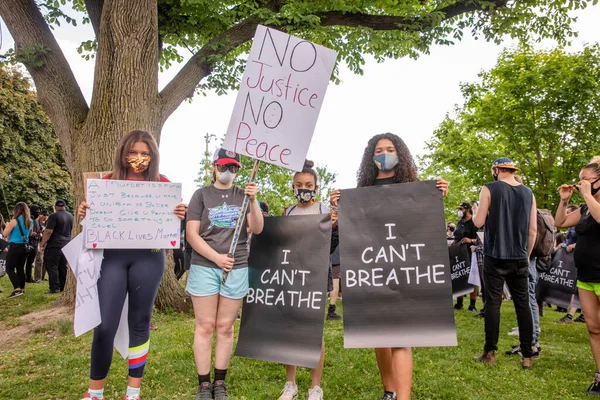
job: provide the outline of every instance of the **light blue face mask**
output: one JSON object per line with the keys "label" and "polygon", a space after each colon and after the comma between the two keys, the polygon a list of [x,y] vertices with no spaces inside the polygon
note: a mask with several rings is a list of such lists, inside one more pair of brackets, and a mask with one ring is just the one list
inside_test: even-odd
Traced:
{"label": "light blue face mask", "polygon": [[380,154],[373,157],[373,160],[377,167],[379,169],[384,172],[392,171],[399,161],[397,154],[383,153],[385,154]]}

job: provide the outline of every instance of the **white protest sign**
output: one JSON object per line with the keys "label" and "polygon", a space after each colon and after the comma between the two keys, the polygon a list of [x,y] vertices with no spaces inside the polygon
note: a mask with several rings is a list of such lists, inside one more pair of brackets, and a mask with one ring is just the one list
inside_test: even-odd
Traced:
{"label": "white protest sign", "polygon": [[[74,332],[77,337],[97,327],[101,322],[100,306],[97,285],[101,272],[101,267],[103,256],[103,250],[84,248],[84,234],[80,233],[61,249],[76,279],[76,297],[74,321]],[[128,311],[128,294],[125,299],[120,321],[114,341],[114,346],[124,358],[128,358],[129,336],[129,331],[127,319]]]}
{"label": "white protest sign", "polygon": [[337,55],[335,51],[278,31],[259,25],[257,29],[223,146],[226,149],[260,160],[298,171],[302,169]]}
{"label": "white protest sign", "polygon": [[85,229],[85,247],[90,248],[120,248],[129,249],[152,248],[180,248],[180,221],[174,213],[175,206],[181,203],[181,183],[114,180],[87,179],[87,201],[90,207],[87,211]]}

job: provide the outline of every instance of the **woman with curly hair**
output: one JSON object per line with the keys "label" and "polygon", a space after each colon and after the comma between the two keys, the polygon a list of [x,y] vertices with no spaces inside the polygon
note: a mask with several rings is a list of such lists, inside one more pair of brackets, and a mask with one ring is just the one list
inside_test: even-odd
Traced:
{"label": "woman with curly hair", "polygon": [[[358,187],[375,186],[399,183],[414,182],[418,180],[416,166],[408,148],[402,139],[396,135],[391,133],[376,135],[370,139],[364,152],[357,176]],[[403,400],[410,399],[413,365],[411,348],[376,348],[375,352],[380,374],[384,388],[384,393],[380,400],[393,400],[395,391],[398,399]],[[438,179],[436,185],[445,197],[448,190],[448,182],[442,179]],[[337,207],[340,196],[340,189],[331,192],[330,201],[333,207]]]}

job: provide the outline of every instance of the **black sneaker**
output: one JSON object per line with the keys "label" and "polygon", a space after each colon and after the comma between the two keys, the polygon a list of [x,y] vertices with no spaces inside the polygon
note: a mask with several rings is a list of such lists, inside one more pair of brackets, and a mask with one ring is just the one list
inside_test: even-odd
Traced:
{"label": "black sneaker", "polygon": [[574,318],[574,322],[578,322],[585,323],[585,319],[584,314],[580,314],[575,320]]}
{"label": "black sneaker", "polygon": [[572,316],[569,314],[567,314],[556,322],[559,324],[571,324],[574,322]]}
{"label": "black sneaker", "polygon": [[461,303],[457,303],[454,305],[454,309],[456,310],[460,310],[463,309],[463,304]]}
{"label": "black sneaker", "polygon": [[477,310],[475,306],[471,306],[471,305],[468,307],[468,311],[474,313],[478,312],[477,311]]}
{"label": "black sneaker", "polygon": [[58,289],[54,290],[49,290],[43,293],[46,294],[58,294],[62,292]]}
{"label": "black sneaker", "polygon": [[[510,350],[505,352],[505,354],[509,356],[512,355],[522,355],[520,347],[520,345],[516,345],[514,346],[510,346],[513,348]],[[538,344],[536,344],[532,346],[532,358],[539,358],[541,353],[541,346]]]}
{"label": "black sneaker", "polygon": [[600,373],[597,372],[595,375],[595,379],[588,389],[587,394],[589,395],[596,396],[600,396]]}
{"label": "black sneaker", "polygon": [[536,344],[532,349],[532,358],[537,359],[540,357],[541,353],[541,346],[538,345],[540,344]]}
{"label": "black sneaker", "polygon": [[395,394],[393,393],[388,392],[384,392],[384,393],[380,400],[395,400],[396,398]]}
{"label": "black sneaker", "polygon": [[198,391],[195,400],[213,400],[213,385],[208,382],[204,382],[198,387]]}
{"label": "black sneaker", "polygon": [[25,293],[21,290],[15,290],[7,297],[9,298],[13,298],[18,297],[23,295]]}
{"label": "black sneaker", "polygon": [[511,355],[519,355],[521,354],[521,350],[519,345],[515,345],[517,346],[510,346],[513,348],[510,350],[505,352],[505,354],[510,356]]}
{"label": "black sneaker", "polygon": [[227,392],[227,388],[225,382],[221,380],[213,382],[213,399],[216,400],[229,400],[229,397]]}
{"label": "black sneaker", "polygon": [[342,316],[338,314],[334,311],[335,312],[328,312],[327,316],[326,317],[327,320],[339,320],[343,317]]}

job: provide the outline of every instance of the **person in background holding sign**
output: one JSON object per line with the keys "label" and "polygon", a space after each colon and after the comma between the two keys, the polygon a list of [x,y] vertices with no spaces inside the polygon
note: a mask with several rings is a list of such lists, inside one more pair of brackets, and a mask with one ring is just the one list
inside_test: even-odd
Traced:
{"label": "person in background holding sign", "polygon": [[[140,387],[149,349],[150,321],[154,302],[165,267],[165,257],[164,250],[148,249],[105,249],[101,267],[101,274],[97,283],[98,297],[102,322],[95,328],[91,352],[90,385],[83,399],[103,400],[104,385],[112,360],[114,340],[118,328],[125,299],[128,294],[129,356],[129,374],[127,392],[124,400],[140,400]],[[159,174],[159,155],[157,143],[149,132],[137,130],[128,133],[121,140],[115,152],[113,171],[102,179],[165,182],[170,182],[167,178]],[[182,203],[173,210],[180,220],[184,219],[185,207]],[[79,206],[78,215],[84,219],[89,204],[84,201]],[[47,229],[51,228],[49,219]]]}
{"label": "person in background holding sign", "polygon": [[67,261],[61,249],[71,240],[71,234],[73,227],[74,220],[73,215],[66,210],[66,202],[63,200],[57,200],[54,206],[55,212],[48,217],[40,244],[40,251],[44,251],[44,266],[48,274],[49,284],[49,290],[44,294],[53,294],[62,292],[66,283],[67,271]]}
{"label": "person in background holding sign", "polygon": [[[287,216],[292,215],[302,215],[325,214],[330,213],[330,208],[319,202],[315,202],[315,198],[318,188],[317,182],[318,178],[316,171],[313,168],[314,164],[312,161],[306,160],[302,170],[294,175],[292,184],[294,195],[298,200],[297,204],[284,209],[283,215]],[[322,341],[321,356],[318,367],[311,370],[311,376],[312,380],[311,387],[308,392],[307,400],[323,400],[323,392],[320,386],[323,369],[325,352],[324,345],[324,341]],[[296,371],[297,367],[294,365],[286,365],[286,377],[287,381],[285,385],[279,400],[295,400],[298,396],[298,388],[296,384]],[[331,292],[333,288],[330,268],[327,291]]]}
{"label": "person in background holding sign", "polygon": [[[579,175],[580,182],[575,185],[564,184],[559,187],[561,201],[556,212],[555,221],[556,226],[562,228],[576,227],[577,243],[574,254],[575,265],[577,269],[577,286],[579,290],[579,296],[589,335],[592,352],[597,368],[594,381],[587,390],[589,395],[600,395],[600,244],[600,156],[595,156],[581,171]],[[579,190],[585,203],[575,211],[567,214],[566,209],[574,190]]]}
{"label": "person in background holding sign", "polygon": [[6,269],[14,290],[7,298],[14,298],[24,294],[25,283],[26,279],[25,274],[25,264],[27,259],[30,233],[34,222],[31,220],[29,208],[26,203],[18,202],[13,210],[13,217],[6,226],[3,232],[4,237],[8,238],[9,245],[6,260]]}
{"label": "person in background holding sign", "polygon": [[[387,133],[376,135],[370,139],[365,149],[358,173],[358,187],[365,187],[418,181],[417,170],[413,159],[408,148],[402,139],[394,134]],[[413,364],[411,348],[376,348],[375,352],[379,370],[384,388],[384,393],[380,400],[393,400],[395,391],[398,400],[405,400],[410,399]],[[340,199],[340,189],[331,192],[330,201],[334,209],[333,217],[337,218],[337,206]],[[436,185],[445,197],[448,191],[448,182],[442,179],[437,179]]]}
{"label": "person in background holding sign", "polygon": [[[194,352],[199,384],[196,400],[229,400],[225,380],[233,344],[233,326],[242,302],[248,291],[248,234],[246,229],[241,229],[235,253],[232,258],[228,253],[245,195],[249,196],[250,202],[247,219],[253,234],[261,234],[263,227],[263,215],[256,199],[257,185],[250,181],[243,190],[232,184],[241,166],[239,154],[223,149],[217,149],[213,159],[213,183],[209,186],[198,189],[193,195],[188,208],[186,230],[187,240],[193,249],[191,264],[186,286],[186,291],[192,298],[195,315]],[[216,330],[214,379],[211,384],[210,377],[212,337]],[[221,284],[223,271],[229,272],[226,284]]]}
{"label": "person in background holding sign", "polygon": [[504,282],[508,285],[512,296],[518,321],[521,352],[522,356],[521,363],[523,368],[527,369],[533,367],[532,352],[533,324],[529,299],[529,259],[535,242],[537,229],[536,204],[532,190],[515,180],[515,173],[518,169],[511,159],[498,157],[492,164],[491,172],[495,181],[487,184],[481,189],[479,209],[474,222],[477,227],[485,227],[484,253],[485,319],[485,333],[486,339],[483,355],[473,358],[479,362],[495,365],[500,323],[500,312]]}
{"label": "person in background holding sign", "polygon": [[[478,237],[477,234],[478,229],[475,226],[472,219],[473,213],[471,205],[467,202],[463,202],[457,207],[459,220],[456,225],[454,233],[454,245],[466,244],[469,248],[469,257],[471,254],[470,250],[471,246],[476,245]],[[478,294],[478,290],[476,286],[470,296],[470,304],[467,311],[474,312],[478,312],[475,306]],[[458,297],[454,308],[458,310],[463,308],[463,296]]]}

